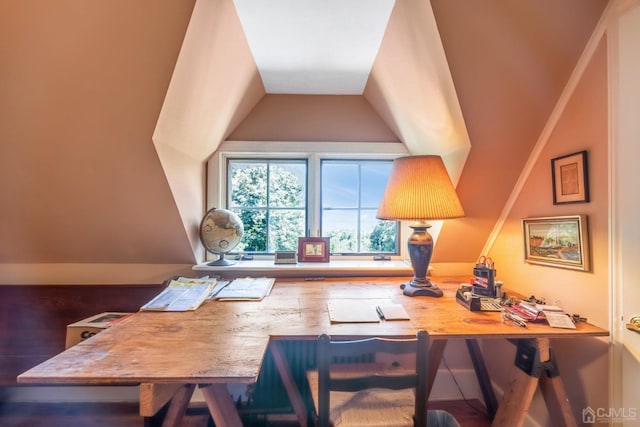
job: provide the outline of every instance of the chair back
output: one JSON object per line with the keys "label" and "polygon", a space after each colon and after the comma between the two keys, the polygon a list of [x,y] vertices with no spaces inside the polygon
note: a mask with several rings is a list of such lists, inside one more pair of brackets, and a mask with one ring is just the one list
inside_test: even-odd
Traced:
{"label": "chair back", "polygon": [[[340,341],[333,341],[329,335],[324,334],[319,337],[317,362],[318,366],[318,427],[330,427],[330,391],[356,392],[368,389],[379,388],[397,390],[415,388],[414,415],[414,426],[426,427],[427,405],[428,335],[426,331],[420,330],[415,337],[391,338],[378,337],[358,340]],[[416,359],[406,366],[402,363],[381,364],[373,363],[340,365],[333,362],[342,359],[350,360],[371,354],[383,358],[406,355],[412,360],[414,354]]]}

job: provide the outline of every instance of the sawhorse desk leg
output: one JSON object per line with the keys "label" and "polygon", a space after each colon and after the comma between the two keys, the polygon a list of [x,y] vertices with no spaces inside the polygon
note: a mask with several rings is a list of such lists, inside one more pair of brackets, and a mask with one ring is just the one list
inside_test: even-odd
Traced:
{"label": "sawhorse desk leg", "polygon": [[572,427],[578,425],[571,411],[566,393],[554,358],[551,350],[548,337],[543,339],[522,340],[518,341],[515,364],[501,403],[492,424],[495,427],[515,427],[522,426],[536,390],[539,386],[548,409],[550,417],[554,425]]}
{"label": "sawhorse desk leg", "polygon": [[235,406],[226,384],[222,383],[214,383],[216,384],[202,385],[200,387],[205,399],[208,408],[216,427],[242,427],[242,422],[239,414]]}
{"label": "sawhorse desk leg", "polygon": [[195,389],[195,385],[187,385],[181,386],[171,400],[165,417],[162,424],[162,427],[180,426],[182,422],[185,413]]}
{"label": "sawhorse desk leg", "polygon": [[470,356],[483,397],[490,420],[494,420],[498,405],[497,401],[482,354],[477,339],[465,339]]}
{"label": "sawhorse desk leg", "polygon": [[[476,339],[466,339],[466,344],[476,375],[490,419],[494,418],[497,407],[497,400],[486,367],[480,347]],[[428,376],[429,380],[428,389],[428,395],[430,395],[448,339],[435,339],[430,342],[429,363],[429,369]]]}
{"label": "sawhorse desk leg", "polygon": [[293,376],[289,363],[286,358],[285,352],[280,342],[272,340],[270,348],[273,359],[282,381],[297,419],[300,427],[307,427],[308,423],[306,406],[304,400]]}
{"label": "sawhorse desk leg", "polygon": [[[140,385],[141,416],[150,417],[156,414],[160,408],[168,402],[169,404],[166,414],[162,421],[162,427],[177,427],[181,425],[185,414],[195,389],[195,384],[151,384],[145,383]],[[215,422],[216,427],[242,427],[242,421],[225,383],[216,383],[207,385],[199,385],[204,397],[210,414]]]}

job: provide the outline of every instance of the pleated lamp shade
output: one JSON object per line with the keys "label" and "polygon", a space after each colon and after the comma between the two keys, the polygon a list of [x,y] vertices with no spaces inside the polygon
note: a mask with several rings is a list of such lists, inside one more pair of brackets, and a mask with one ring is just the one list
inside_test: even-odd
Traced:
{"label": "pleated lamp shade", "polygon": [[464,217],[464,212],[447,171],[441,157],[436,155],[405,156],[395,160],[383,197],[378,209],[376,218],[386,220],[413,220],[417,221],[450,219]]}

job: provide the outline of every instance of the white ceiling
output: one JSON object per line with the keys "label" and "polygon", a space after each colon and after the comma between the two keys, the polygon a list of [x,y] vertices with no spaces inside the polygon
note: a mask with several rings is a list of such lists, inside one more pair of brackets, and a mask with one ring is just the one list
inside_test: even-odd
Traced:
{"label": "white ceiling", "polygon": [[276,94],[307,94],[362,95],[368,76],[380,46],[395,0],[233,0],[237,13],[267,93]]}

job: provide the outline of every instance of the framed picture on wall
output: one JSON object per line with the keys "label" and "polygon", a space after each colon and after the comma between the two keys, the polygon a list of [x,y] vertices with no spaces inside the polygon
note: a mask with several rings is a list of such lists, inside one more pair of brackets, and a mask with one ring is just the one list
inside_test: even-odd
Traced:
{"label": "framed picture on wall", "polygon": [[298,248],[298,262],[329,262],[330,256],[329,237],[299,237]]}
{"label": "framed picture on wall", "polygon": [[522,219],[522,223],[525,251],[525,259],[526,263],[551,266],[586,271],[590,270],[589,240],[587,219],[586,215],[576,215],[572,216],[566,216],[531,218]]}
{"label": "framed picture on wall", "polygon": [[553,195],[553,202],[555,205],[559,204],[578,203],[589,202],[588,174],[587,163],[587,150],[551,159]]}

